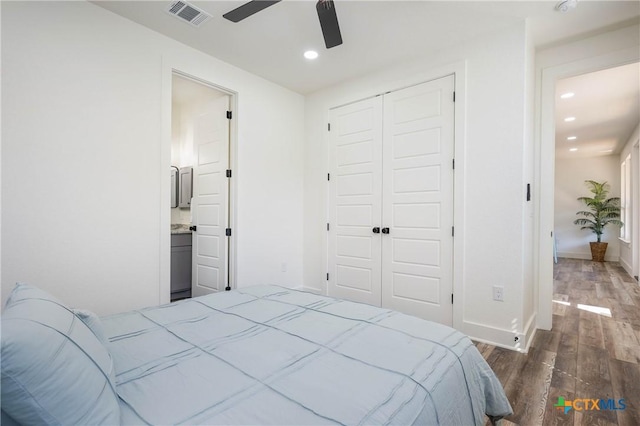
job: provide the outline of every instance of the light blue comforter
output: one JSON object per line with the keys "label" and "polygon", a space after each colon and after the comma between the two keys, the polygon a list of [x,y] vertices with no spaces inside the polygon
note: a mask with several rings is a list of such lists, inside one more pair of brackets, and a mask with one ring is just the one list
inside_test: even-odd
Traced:
{"label": "light blue comforter", "polygon": [[121,402],[123,424],[162,424],[289,425],[322,424],[368,425],[372,424],[419,425],[439,424],[462,425],[484,425],[485,415],[504,416],[512,410],[496,377],[469,339],[451,328],[388,310],[274,286],[258,286],[191,299],[171,304],[102,318],[116,370],[117,389]]}

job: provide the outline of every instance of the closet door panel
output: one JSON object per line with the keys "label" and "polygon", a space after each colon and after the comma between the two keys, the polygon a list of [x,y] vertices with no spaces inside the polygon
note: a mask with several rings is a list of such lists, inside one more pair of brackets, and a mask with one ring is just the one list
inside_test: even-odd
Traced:
{"label": "closet door panel", "polygon": [[381,250],[381,234],[373,232],[373,227],[381,227],[381,199],[382,181],[381,172],[382,108],[382,97],[377,97],[339,108],[330,111],[329,154],[330,172],[329,191],[328,272],[329,270],[328,289],[329,295],[381,306],[381,266],[380,262]]}
{"label": "closet door panel", "polygon": [[384,227],[389,227],[390,233],[382,236],[382,306],[446,324],[452,325],[452,307],[451,303],[453,248],[451,232],[453,223],[453,176],[452,163],[454,148],[453,104],[452,95],[454,88],[453,76],[450,76],[384,95],[384,108],[383,163],[382,167],[383,183],[382,199]]}

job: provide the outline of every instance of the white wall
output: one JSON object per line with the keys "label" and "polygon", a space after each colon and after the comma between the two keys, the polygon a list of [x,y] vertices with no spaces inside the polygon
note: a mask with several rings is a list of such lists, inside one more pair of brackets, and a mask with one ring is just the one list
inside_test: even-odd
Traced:
{"label": "white wall", "polygon": [[631,183],[632,198],[631,213],[632,220],[630,224],[625,222],[625,226],[630,226],[631,232],[631,242],[620,241],[620,263],[631,276],[637,276],[640,259],[640,174],[640,162],[638,144],[640,137],[640,126],[638,124],[619,155],[619,165],[631,154],[631,166],[632,170]]}
{"label": "white wall", "polygon": [[[237,146],[233,159],[237,163],[234,199],[236,211],[237,286],[265,283],[299,286],[302,280],[302,255],[303,97],[178,43],[87,2],[2,2],[2,140],[2,295],[3,303],[16,280],[41,286],[72,306],[80,306],[105,314],[168,301],[169,213],[170,113],[171,66],[237,92]],[[287,272],[280,271],[283,262],[288,264]]]}
{"label": "white wall", "polygon": [[[463,68],[465,72],[456,76],[456,108],[464,110],[465,122],[456,124],[458,151],[462,158],[456,158],[457,217],[455,244],[460,249],[461,268],[455,271],[459,289],[454,288],[461,318],[458,327],[473,337],[507,346],[513,346],[514,335],[523,332],[523,281],[530,278],[531,271],[524,271],[525,232],[529,232],[523,226],[525,211],[525,175],[525,165],[532,160],[524,142],[525,134],[526,96],[532,90],[527,85],[528,74],[526,69],[531,60],[532,51],[527,49],[524,22],[507,30],[471,41],[465,44],[333,87],[308,96],[306,102],[306,118],[304,228],[304,266],[305,286],[320,292],[326,292],[326,184],[327,162],[326,126],[329,108],[441,76]],[[492,285],[505,286],[505,302],[492,301]]]}
{"label": "white wall", "polygon": [[[555,174],[555,234],[558,240],[557,248],[559,257],[582,259],[591,259],[589,242],[597,240],[595,234],[588,230],[580,230],[579,226],[573,224],[577,211],[588,210],[584,204],[576,199],[582,196],[593,196],[584,181],[593,180],[600,182],[607,181],[610,185],[609,197],[620,197],[620,182],[619,155],[609,155],[597,157],[572,159],[557,159]],[[601,241],[608,243],[605,261],[619,261],[620,248],[618,240],[619,230],[617,226],[610,225],[605,228]]]}
{"label": "white wall", "polygon": [[535,105],[535,45],[527,22],[525,65],[525,86],[526,90],[524,120],[525,125],[523,136],[524,143],[522,177],[525,186],[523,189],[526,201],[526,185],[529,184],[530,200],[523,203],[523,214],[522,231],[523,237],[522,274],[523,290],[522,294],[523,310],[522,316],[523,320],[522,332],[526,335],[526,342],[530,342],[535,330],[535,320],[537,308],[537,303],[536,289],[534,285],[533,255],[534,243],[534,211],[536,204],[533,188],[535,184],[534,180],[533,157],[534,159],[533,128]]}

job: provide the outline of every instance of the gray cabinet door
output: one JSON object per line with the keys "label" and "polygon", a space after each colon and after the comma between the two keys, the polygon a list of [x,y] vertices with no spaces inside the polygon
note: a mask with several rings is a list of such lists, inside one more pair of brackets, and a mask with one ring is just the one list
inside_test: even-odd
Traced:
{"label": "gray cabinet door", "polygon": [[181,167],[179,175],[180,184],[179,199],[179,208],[188,208],[191,206],[192,188],[192,167]]}
{"label": "gray cabinet door", "polygon": [[171,236],[172,245],[171,250],[171,293],[183,292],[191,289],[192,257],[191,234],[175,234]]}

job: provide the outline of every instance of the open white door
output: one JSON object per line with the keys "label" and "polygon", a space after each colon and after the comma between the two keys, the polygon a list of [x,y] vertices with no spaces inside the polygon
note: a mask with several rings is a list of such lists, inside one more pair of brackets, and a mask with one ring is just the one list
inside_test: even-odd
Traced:
{"label": "open white door", "polygon": [[229,108],[229,96],[223,96],[205,104],[202,111],[195,120],[194,131],[194,145],[195,163],[193,173],[193,199],[191,204],[192,224],[195,228],[192,240],[192,296],[195,297],[224,290],[227,284],[228,268],[227,269],[228,249],[226,230],[229,222],[228,212],[229,189],[226,171],[229,167],[229,120],[226,115]]}

